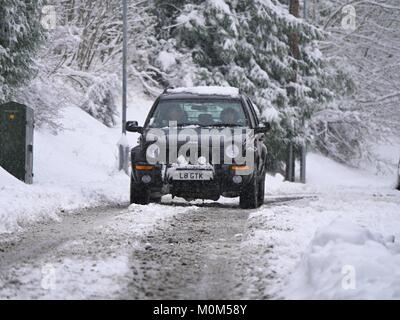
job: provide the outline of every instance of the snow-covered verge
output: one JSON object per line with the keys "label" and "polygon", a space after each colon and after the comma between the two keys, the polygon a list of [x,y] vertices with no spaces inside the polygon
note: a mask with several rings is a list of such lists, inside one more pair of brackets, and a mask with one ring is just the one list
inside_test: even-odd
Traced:
{"label": "snow-covered verge", "polygon": [[[395,233],[398,237],[399,218],[394,215],[394,211],[399,209],[398,204],[396,209],[392,208],[392,214],[384,214],[380,217],[375,217],[376,221],[383,218],[386,223],[397,225],[397,230],[389,230],[393,228],[376,228],[370,220],[364,223],[359,217],[359,221],[344,217],[339,217],[328,225],[319,228],[313,238],[302,259],[298,268],[290,278],[290,282],[282,293],[289,298],[345,299],[349,298],[368,299],[400,299],[400,271],[398,267],[400,260],[400,244],[396,240]],[[383,230],[384,233],[375,233],[371,230]],[[379,207],[375,206],[374,210],[379,210]]]}
{"label": "snow-covered verge", "polygon": [[251,214],[248,222],[249,230],[243,246],[253,250],[254,267],[251,276],[255,275],[264,288],[265,296],[276,298],[300,299],[400,299],[400,287],[398,265],[400,261],[400,193],[393,190],[393,178],[376,177],[363,172],[348,168],[316,154],[311,154],[308,159],[309,183],[305,185],[283,182],[280,176],[268,177],[267,182],[268,195],[283,200],[266,206]]}
{"label": "snow-covered verge", "polygon": [[[26,224],[50,218],[56,218],[59,213],[72,210],[97,206],[113,205],[127,203],[129,194],[129,180],[127,176],[117,170],[118,156],[117,144],[121,136],[119,127],[110,129],[77,107],[69,107],[61,110],[59,122],[60,128],[57,134],[48,129],[35,130],[34,155],[34,184],[30,186],[25,184],[14,178],[0,167],[0,233],[11,232]],[[136,95],[131,97],[131,104],[128,113],[130,119],[143,122],[145,113],[152,103],[147,99]],[[131,145],[135,144],[137,139],[136,135],[129,135],[128,140]]]}

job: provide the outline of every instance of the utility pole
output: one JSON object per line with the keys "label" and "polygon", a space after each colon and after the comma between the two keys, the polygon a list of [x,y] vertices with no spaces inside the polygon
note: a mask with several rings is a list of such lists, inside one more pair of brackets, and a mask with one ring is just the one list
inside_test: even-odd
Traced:
{"label": "utility pole", "polygon": [[[307,148],[307,143],[305,140],[301,146],[300,153],[300,182],[305,184],[306,182],[306,168]],[[304,11],[303,15],[305,22],[307,19],[307,1],[309,0],[303,0],[304,2],[304,8],[303,6]],[[304,118],[302,122],[304,133],[306,133],[306,124],[304,120]]]}
{"label": "utility pole", "polygon": [[294,147],[292,142],[290,142],[288,148],[288,152],[286,168],[286,180],[292,182],[296,181],[295,180],[295,162],[294,151]]}
{"label": "utility pole", "polygon": [[[291,135],[289,137],[289,143],[287,153],[288,151],[286,166],[286,180],[291,182],[295,182],[296,175],[295,174],[296,154],[300,154],[300,181],[305,184],[306,180],[306,159],[307,147],[305,143],[302,144],[299,149],[294,147],[292,140],[293,136],[296,132],[295,128],[294,121],[292,121],[291,131]],[[296,32],[294,32],[289,35],[289,42],[291,54],[294,59],[298,61],[301,57],[299,45],[299,34]],[[300,17],[300,0],[290,0],[289,11],[292,15],[298,18]],[[298,66],[296,62],[294,64],[294,71],[293,78],[290,80],[293,82],[297,82],[298,70]],[[304,17],[308,16],[307,15],[307,0],[303,0],[304,2]],[[295,96],[295,92],[291,87],[288,93],[293,97]],[[306,122],[302,121],[303,128],[305,132],[305,123]],[[297,104],[297,101],[293,101],[291,102]]]}
{"label": "utility pole", "polygon": [[119,170],[124,170],[127,174],[128,172],[129,144],[126,135],[127,107],[127,66],[128,44],[128,24],[127,19],[128,9],[127,0],[122,0],[123,20],[123,57],[122,90],[122,135],[121,139],[118,144],[119,148]]}
{"label": "utility pole", "polygon": [[[295,159],[294,146],[292,141],[293,137],[294,129],[294,124],[292,127],[293,131],[289,139],[289,143],[287,153],[288,151],[286,166],[286,180],[291,182],[295,182]],[[296,60],[300,60],[299,38],[299,34],[296,32],[294,32],[289,35],[289,41],[290,49],[292,57]],[[300,14],[300,5],[299,0],[290,0],[289,13],[298,18]],[[292,82],[297,82],[297,62],[294,65],[295,70],[293,75]],[[294,96],[295,93],[292,87],[287,94]]]}

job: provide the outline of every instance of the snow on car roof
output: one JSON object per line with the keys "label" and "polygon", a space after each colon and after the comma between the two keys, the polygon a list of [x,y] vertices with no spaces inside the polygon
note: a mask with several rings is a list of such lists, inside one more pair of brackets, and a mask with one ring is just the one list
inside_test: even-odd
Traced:
{"label": "snow on car roof", "polygon": [[230,96],[235,97],[239,96],[239,89],[234,87],[209,86],[200,86],[196,87],[185,87],[170,89],[167,90],[167,93],[186,93],[202,95],[213,95]]}

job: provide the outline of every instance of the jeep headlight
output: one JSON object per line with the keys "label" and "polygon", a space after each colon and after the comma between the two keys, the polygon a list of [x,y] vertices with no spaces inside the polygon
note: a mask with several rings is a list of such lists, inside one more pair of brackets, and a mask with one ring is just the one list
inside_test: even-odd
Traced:
{"label": "jeep headlight", "polygon": [[238,146],[234,144],[230,144],[232,145],[228,145],[225,150],[225,155],[229,158],[233,159],[238,157],[240,153],[240,150]]}
{"label": "jeep headlight", "polygon": [[149,146],[146,151],[146,155],[148,160],[152,160],[153,161],[158,159],[160,155],[161,151],[160,147],[156,144],[153,144]]}

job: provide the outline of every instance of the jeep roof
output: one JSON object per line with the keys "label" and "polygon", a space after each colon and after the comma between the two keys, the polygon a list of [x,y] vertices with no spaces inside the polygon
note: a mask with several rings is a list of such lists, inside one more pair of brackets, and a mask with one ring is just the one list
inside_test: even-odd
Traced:
{"label": "jeep roof", "polygon": [[238,88],[230,87],[208,86],[210,87],[203,86],[198,87],[190,87],[172,88],[166,89],[160,97],[162,99],[178,99],[193,98],[204,98],[209,99],[207,98],[232,99],[240,99],[241,95]]}

